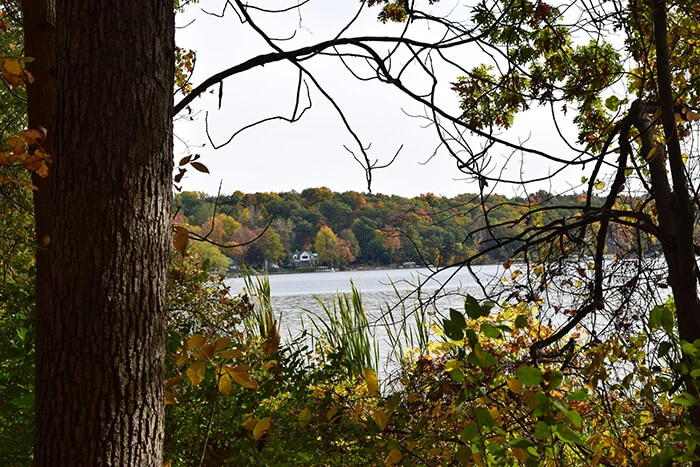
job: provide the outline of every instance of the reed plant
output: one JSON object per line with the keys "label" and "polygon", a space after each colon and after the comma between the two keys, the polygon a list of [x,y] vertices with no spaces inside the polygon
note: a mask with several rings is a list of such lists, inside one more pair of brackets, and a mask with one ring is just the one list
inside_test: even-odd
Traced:
{"label": "reed plant", "polygon": [[259,336],[263,340],[267,339],[272,336],[279,334],[278,327],[279,320],[275,316],[271,300],[271,292],[269,278],[268,276],[252,275],[246,269],[244,277],[245,287],[250,297],[254,298],[254,307],[249,319],[245,325],[247,331],[253,335]]}
{"label": "reed plant", "polygon": [[314,297],[320,308],[319,312],[303,309],[310,314],[310,320],[312,325],[311,336],[326,363],[342,365],[347,371],[349,376],[361,375],[366,367],[377,372],[379,357],[378,347],[375,336],[370,332],[370,325],[362,301],[361,294],[351,280],[351,294],[339,293],[333,297],[329,305],[318,297]]}

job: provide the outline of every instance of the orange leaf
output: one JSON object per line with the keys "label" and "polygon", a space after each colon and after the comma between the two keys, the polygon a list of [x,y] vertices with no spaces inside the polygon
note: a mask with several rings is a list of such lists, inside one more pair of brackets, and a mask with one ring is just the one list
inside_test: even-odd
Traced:
{"label": "orange leaf", "polygon": [[189,237],[189,231],[185,227],[181,226],[176,226],[175,228],[176,232],[174,236],[174,241],[175,249],[183,256],[187,256],[187,248]]}
{"label": "orange leaf", "polygon": [[44,141],[46,134],[46,130],[42,128],[43,131],[35,129],[29,129],[23,130],[18,133],[18,136],[25,140],[26,143],[30,145],[37,145]]}
{"label": "orange leaf", "polygon": [[174,393],[167,391],[165,393],[165,404],[167,405],[176,404],[177,402]]}
{"label": "orange leaf", "polygon": [[4,68],[8,74],[19,76],[22,75],[22,68],[20,62],[17,60],[5,58],[4,63]]}
{"label": "orange leaf", "polygon": [[17,136],[13,136],[7,139],[7,143],[11,150],[15,155],[21,155],[26,153],[26,145],[25,141]]}

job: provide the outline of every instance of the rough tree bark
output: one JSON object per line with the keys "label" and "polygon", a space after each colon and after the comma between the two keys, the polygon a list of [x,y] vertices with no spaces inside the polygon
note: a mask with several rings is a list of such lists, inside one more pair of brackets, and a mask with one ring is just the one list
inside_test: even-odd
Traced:
{"label": "rough tree bark", "polygon": [[172,0],[141,0],[137,2],[93,2],[54,0],[24,0],[27,54],[35,56],[36,84],[30,86],[29,124],[49,129],[49,148],[54,159],[48,182],[40,185],[35,201],[39,249],[37,260],[36,423],[35,465],[96,466],[161,466],[164,410],[163,376],[165,276],[171,248],[170,221],[171,196],[174,41],[174,16]]}

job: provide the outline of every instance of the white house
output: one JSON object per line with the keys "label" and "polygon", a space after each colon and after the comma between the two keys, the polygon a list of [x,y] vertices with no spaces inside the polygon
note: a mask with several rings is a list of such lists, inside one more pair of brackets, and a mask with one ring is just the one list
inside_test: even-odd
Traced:
{"label": "white house", "polygon": [[292,256],[292,266],[308,266],[317,264],[317,260],[318,254],[307,251],[300,252],[297,250]]}

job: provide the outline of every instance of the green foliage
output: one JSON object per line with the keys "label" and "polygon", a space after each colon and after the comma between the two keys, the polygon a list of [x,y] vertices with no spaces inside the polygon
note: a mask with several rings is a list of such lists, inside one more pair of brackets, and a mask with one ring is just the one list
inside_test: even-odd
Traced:
{"label": "green foliage", "polygon": [[[240,192],[214,199],[201,193],[185,192],[177,194],[175,204],[193,231],[226,245],[248,242],[260,235],[264,226],[273,221],[265,234],[252,244],[223,250],[225,254],[234,258],[238,263],[263,268],[265,260],[270,264],[280,264],[296,250],[316,249],[321,261],[336,266],[348,263],[381,264],[413,262],[419,265],[444,265],[470,258],[479,263],[506,262],[517,248],[517,243],[494,249],[488,248],[500,239],[522,232],[528,225],[518,220],[528,214],[535,203],[545,200],[548,207],[538,215],[538,222],[544,224],[570,215],[586,201],[577,195],[555,197],[545,192],[537,192],[527,199],[511,199],[494,194],[482,200],[475,194],[465,194],[449,199],[428,194],[412,198],[352,192],[338,193],[322,188],[305,190],[300,194],[294,192],[245,194]],[[615,242],[622,247],[630,241],[618,232],[613,232]],[[212,224],[214,203],[220,206]],[[593,205],[602,204],[602,200],[594,197]],[[485,222],[484,212],[488,213],[490,225]],[[324,240],[317,248],[316,241],[320,238]]]}

